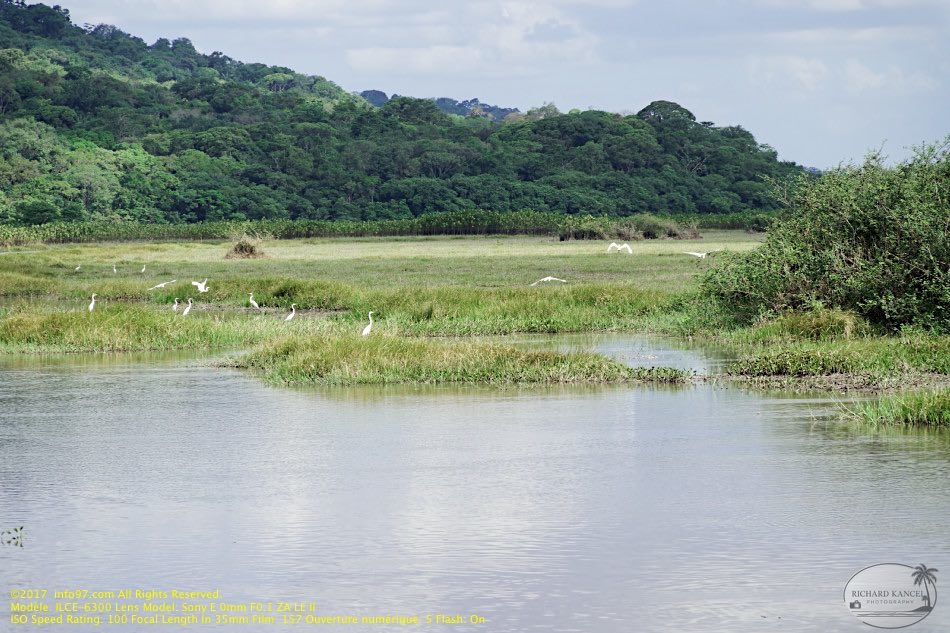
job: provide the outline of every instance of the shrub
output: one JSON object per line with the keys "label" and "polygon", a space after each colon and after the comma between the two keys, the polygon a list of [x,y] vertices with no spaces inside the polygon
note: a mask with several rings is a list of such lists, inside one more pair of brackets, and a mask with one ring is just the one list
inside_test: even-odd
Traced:
{"label": "shrub", "polygon": [[872,323],[895,331],[906,324],[939,331],[950,327],[950,136],[943,144],[918,148],[911,160],[889,169],[878,154],[870,154],[861,166],[849,166],[830,171],[817,180],[803,178],[793,192],[788,216],[774,224],[764,245],[753,252],[721,258],[722,264],[708,272],[701,285],[706,296],[742,322],[751,322],[763,315],[806,309],[817,301],[827,306],[853,312]]}
{"label": "shrub", "polygon": [[251,238],[246,235],[244,235],[234,244],[226,255],[226,259],[243,259],[260,258],[265,256],[259,240]]}

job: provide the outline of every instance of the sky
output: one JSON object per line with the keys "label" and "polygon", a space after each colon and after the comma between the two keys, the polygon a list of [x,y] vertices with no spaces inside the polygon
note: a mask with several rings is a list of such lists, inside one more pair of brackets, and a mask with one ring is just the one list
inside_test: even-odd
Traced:
{"label": "sky", "polygon": [[698,120],[743,127],[777,150],[780,158],[823,169],[861,160],[870,150],[882,150],[892,163],[905,159],[916,145],[944,140],[950,132],[950,0],[465,0],[46,0],[68,9],[75,24],[112,24],[151,43],[160,37],[188,37],[200,52],[220,51],[240,61],[286,66],[303,73],[321,75],[353,93],[369,89],[418,97],[476,98],[485,103],[524,110],[552,102],[563,112],[575,108],[635,113],[655,99],[673,100],[693,112]]}

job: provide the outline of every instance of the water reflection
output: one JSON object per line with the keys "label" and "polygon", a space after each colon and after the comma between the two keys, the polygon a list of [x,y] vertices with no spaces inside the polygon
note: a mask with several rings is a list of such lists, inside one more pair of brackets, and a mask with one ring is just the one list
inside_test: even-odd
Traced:
{"label": "water reflection", "polygon": [[[145,365],[127,357],[8,360],[0,370],[0,519],[27,527],[27,545],[13,553],[0,549],[0,585],[220,589],[229,600],[316,600],[332,613],[480,613],[489,627],[454,626],[457,631],[760,631],[765,629],[851,631],[858,624],[840,603],[842,587],[854,572],[877,561],[938,564],[950,554],[950,543],[943,536],[950,512],[949,451],[944,436],[860,436],[831,424],[835,398],[773,397],[708,385],[676,389],[633,387],[474,388],[434,387],[295,390],[270,388],[241,373],[204,367],[192,357],[148,358]],[[950,610],[938,608],[914,630],[946,630]],[[639,342],[626,351],[618,338],[619,355],[643,353]]]}

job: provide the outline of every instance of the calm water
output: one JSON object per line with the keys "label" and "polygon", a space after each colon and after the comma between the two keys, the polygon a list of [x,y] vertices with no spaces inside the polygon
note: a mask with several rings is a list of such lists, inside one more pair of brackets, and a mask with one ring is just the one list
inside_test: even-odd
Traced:
{"label": "calm water", "polygon": [[[203,590],[217,588],[227,601],[316,601],[322,614],[479,614],[488,620],[483,626],[321,626],[322,630],[377,631],[865,631],[841,604],[844,585],[856,571],[878,562],[921,563],[949,571],[950,445],[944,436],[869,437],[845,432],[827,422],[836,406],[829,399],[773,396],[709,386],[678,388],[343,389],[312,391],[268,388],[242,373],[206,368],[188,359],[85,358],[62,360],[0,360],[0,528],[26,526],[24,548],[0,547],[0,630],[95,630],[84,626],[16,627],[9,625],[8,590],[15,588]],[[630,360],[702,369],[718,362],[715,357],[616,337],[583,343]],[[944,599],[913,631],[946,631],[950,625],[950,600]],[[208,631],[295,630],[296,626],[189,626]],[[142,630],[129,624],[104,630]]]}

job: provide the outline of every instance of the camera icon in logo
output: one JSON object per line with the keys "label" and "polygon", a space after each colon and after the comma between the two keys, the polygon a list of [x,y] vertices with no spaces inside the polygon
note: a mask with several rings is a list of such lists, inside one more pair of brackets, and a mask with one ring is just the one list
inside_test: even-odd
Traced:
{"label": "camera icon in logo", "polygon": [[851,609],[861,609],[861,602],[859,601],[852,601],[849,605]]}

